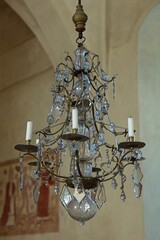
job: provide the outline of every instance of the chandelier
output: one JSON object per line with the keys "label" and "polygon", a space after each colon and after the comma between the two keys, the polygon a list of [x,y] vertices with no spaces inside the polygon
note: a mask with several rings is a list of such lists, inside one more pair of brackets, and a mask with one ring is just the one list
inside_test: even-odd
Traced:
{"label": "chandelier", "polygon": [[125,202],[126,196],[124,189],[126,178],[124,170],[129,165],[133,165],[132,179],[133,183],[133,192],[138,199],[141,195],[142,186],[141,181],[143,177],[139,163],[143,158],[141,150],[146,144],[135,140],[135,133],[133,120],[132,116],[128,118],[128,128],[118,127],[109,117],[109,109],[110,107],[107,96],[110,87],[113,91],[113,97],[115,97],[115,81],[117,76],[110,77],[101,67],[99,56],[90,51],[84,47],[85,37],[82,35],[85,30],[85,25],[88,17],[84,12],[80,0],[79,0],[73,18],[78,36],[76,40],[77,46],[74,59],[68,54],[65,57],[64,63],[58,64],[55,73],[55,85],[50,88],[53,98],[52,106],[47,117],[47,126],[42,129],[33,132],[33,136],[36,141],[35,145],[31,143],[33,123],[32,121],[27,121],[26,136],[26,140],[25,144],[19,144],[15,146],[16,150],[20,151],[20,188],[22,191],[23,185],[22,177],[23,173],[22,162],[26,156],[30,156],[35,160],[29,163],[31,167],[31,175],[35,180],[35,187],[33,193],[35,203],[37,203],[40,193],[40,183],[42,178],[47,181],[54,179],[54,192],[59,195],[60,201],[70,216],[82,224],[93,217],[106,201],[104,183],[110,180],[112,188],[116,189],[118,184],[120,189],[120,199]]}

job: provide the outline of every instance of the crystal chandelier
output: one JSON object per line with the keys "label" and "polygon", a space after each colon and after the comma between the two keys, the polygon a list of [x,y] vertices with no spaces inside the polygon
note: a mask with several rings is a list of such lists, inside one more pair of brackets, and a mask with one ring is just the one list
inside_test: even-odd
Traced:
{"label": "crystal chandelier", "polygon": [[[106,201],[104,183],[110,180],[112,188],[117,189],[117,177],[120,187],[120,200],[125,201],[126,197],[124,189],[124,185],[126,178],[124,171],[128,165],[133,165],[133,169],[132,178],[135,197],[140,198],[142,187],[141,181],[143,176],[140,167],[139,162],[144,159],[140,149],[144,147],[146,143],[135,141],[135,133],[133,120],[132,116],[128,118],[128,128],[116,126],[111,120],[109,116],[109,103],[107,97],[109,87],[112,86],[113,90],[113,97],[115,97],[115,83],[116,75],[111,78],[101,67],[99,56],[91,52],[83,46],[85,39],[84,34],[87,17],[79,0],[73,19],[78,35],[76,40],[78,47],[74,52],[75,56],[74,60],[67,53],[64,63],[58,64],[55,74],[55,85],[50,90],[53,96],[53,103],[47,118],[47,126],[40,130],[33,132],[33,136],[36,140],[36,144],[31,144],[33,121],[27,121],[26,140],[25,144],[19,144],[15,146],[16,150],[20,151],[20,188],[22,191],[23,185],[22,176],[23,172],[22,161],[28,155],[36,160],[28,164],[32,166],[31,175],[35,180],[35,187],[33,193],[34,201],[38,202],[40,191],[40,181],[42,178],[46,180],[54,179],[54,192],[60,195],[60,201],[70,216],[82,224],[93,217]],[[123,136],[124,140],[119,143],[119,141]]]}

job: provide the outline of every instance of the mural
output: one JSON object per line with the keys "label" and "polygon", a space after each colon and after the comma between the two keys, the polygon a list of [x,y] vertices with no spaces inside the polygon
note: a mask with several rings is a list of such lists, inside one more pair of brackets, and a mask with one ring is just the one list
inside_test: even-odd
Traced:
{"label": "mural", "polygon": [[[19,163],[18,159],[17,159],[2,163],[0,163],[0,236],[15,235],[32,234],[50,232],[57,232],[59,229],[59,214],[58,205],[59,203],[58,196],[54,194],[54,181],[51,179],[42,178],[38,181],[31,177],[31,168],[28,164],[32,159],[28,157],[23,165],[23,189],[21,192],[19,187],[20,183],[19,178]],[[40,192],[38,200],[36,205],[33,196],[33,192],[36,191],[35,185],[38,184],[39,186]],[[43,176],[48,176],[48,174],[44,169]],[[33,165],[33,172],[35,167]]]}

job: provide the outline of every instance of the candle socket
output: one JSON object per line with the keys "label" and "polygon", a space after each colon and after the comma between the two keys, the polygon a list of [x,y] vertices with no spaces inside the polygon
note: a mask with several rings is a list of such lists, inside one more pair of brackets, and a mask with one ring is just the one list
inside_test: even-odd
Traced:
{"label": "candle socket", "polygon": [[129,142],[134,142],[134,136],[130,136],[129,138]]}
{"label": "candle socket", "polygon": [[72,133],[77,134],[78,130],[79,129],[76,128],[72,129]]}
{"label": "candle socket", "polygon": [[31,144],[31,140],[26,140],[25,143],[26,145],[30,145]]}

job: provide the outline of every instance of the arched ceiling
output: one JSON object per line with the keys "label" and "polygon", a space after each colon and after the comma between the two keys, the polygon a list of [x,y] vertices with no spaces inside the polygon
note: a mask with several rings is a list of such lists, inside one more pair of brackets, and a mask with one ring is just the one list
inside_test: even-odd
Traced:
{"label": "arched ceiling", "polygon": [[[0,3],[0,37],[0,55],[1,55],[19,45],[32,38],[33,36],[33,34],[27,26],[23,22],[5,2],[1,0]],[[18,32],[18,34],[15,33]]]}
{"label": "arched ceiling", "polygon": [[[71,51],[75,45],[75,41],[76,35],[73,29],[73,25],[71,22],[71,17],[74,13],[77,2],[76,0],[46,0],[48,1],[40,0],[5,0],[27,24],[39,40],[49,57],[52,63],[59,58],[59,53],[54,50],[63,46],[63,51]],[[89,17],[89,21],[87,29],[89,38],[89,46],[92,42],[93,48],[97,44],[106,43],[110,47],[117,47],[122,45],[128,41],[136,32],[144,17],[154,5],[160,2],[160,0],[123,0],[119,1],[105,0],[97,1],[89,0],[87,1],[82,1],[85,10]],[[97,48],[98,52],[103,52],[102,47]],[[105,38],[104,42],[99,38]],[[102,33],[103,30],[106,33]]]}

